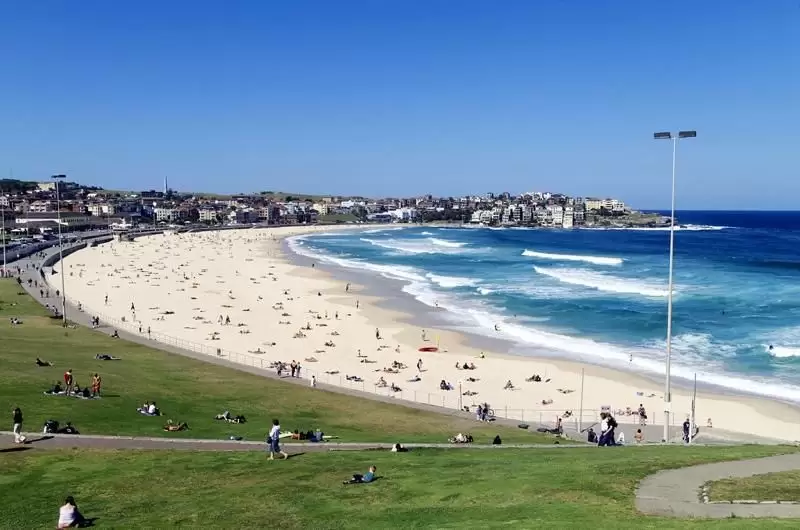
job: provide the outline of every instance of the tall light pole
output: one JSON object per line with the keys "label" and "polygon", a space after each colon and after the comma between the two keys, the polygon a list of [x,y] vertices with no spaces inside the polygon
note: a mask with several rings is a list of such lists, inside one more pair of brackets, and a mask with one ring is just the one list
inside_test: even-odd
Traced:
{"label": "tall light pole", "polygon": [[674,244],[675,212],[675,191],[677,146],[680,139],[696,138],[696,131],[680,131],[676,133],[666,132],[654,132],[654,140],[673,140],[672,167],[671,204],[669,259],[668,304],[666,350],[664,409],[665,415],[663,437],[663,442],[667,442],[669,438],[669,432],[671,412],[671,353],[672,331],[673,297]]}
{"label": "tall light pole", "polygon": [[59,257],[61,281],[62,287],[61,292],[63,326],[67,327],[66,301],[65,288],[65,273],[63,259],[63,244],[61,220],[60,197],[60,192],[59,181],[64,180],[67,175],[59,174],[51,177],[56,183],[57,213],[58,234],[59,240]]}
{"label": "tall light pole", "polygon": [[[6,247],[7,231],[5,223],[5,216],[6,202],[4,199],[1,212],[2,216],[2,223],[0,227],[2,227],[2,235],[3,239],[2,244],[3,262],[2,277],[5,277],[6,273],[7,262],[6,255]],[[0,197],[6,198],[2,195],[2,190],[0,190]]]}

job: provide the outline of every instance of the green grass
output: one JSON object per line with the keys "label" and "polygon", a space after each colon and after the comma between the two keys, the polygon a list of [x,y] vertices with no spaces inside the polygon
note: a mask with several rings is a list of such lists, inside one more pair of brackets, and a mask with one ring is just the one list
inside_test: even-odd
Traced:
{"label": "green grass", "polygon": [[[402,454],[383,452],[337,452],[305,454],[286,461],[267,462],[263,453],[96,451],[57,451],[33,450],[0,454],[0,496],[3,500],[3,528],[44,528],[53,524],[62,498],[73,494],[87,517],[97,517],[98,527],[157,528],[178,527],[249,528],[479,528],[504,527],[527,528],[652,528],[664,529],[707,528],[797,528],[797,521],[748,521],[744,527],[740,520],[690,521],[642,516],[633,508],[634,490],[639,480],[659,470],[715,461],[763,456],[794,450],[790,448],[749,446],[717,448],[655,446],[617,449],[471,450],[420,450]],[[363,473],[370,464],[377,464],[380,480],[368,485],[343,486],[340,482],[356,472]]]}
{"label": "green grass", "polygon": [[359,221],[358,217],[350,213],[344,214],[334,214],[318,215],[318,223],[325,223],[329,224],[336,223],[353,223]]}
{"label": "green grass", "polygon": [[[470,420],[319,390],[254,375],[110,338],[104,333],[82,328],[66,330],[32,299],[11,280],[0,281],[0,405],[9,414],[16,405],[23,409],[26,431],[40,431],[45,421],[52,418],[63,424],[70,420],[82,434],[131,435],[221,439],[237,434],[247,440],[263,440],[273,418],[279,418],[284,429],[312,430],[319,428],[345,442],[444,442],[456,432],[471,432],[478,443],[488,443],[498,433],[506,442],[553,443],[551,438],[515,428],[481,424]],[[91,374],[99,372],[103,379],[103,398],[97,401],[42,395],[69,368],[73,369],[76,382],[82,386],[91,384]],[[146,400],[155,400],[164,413],[162,418],[145,417],[135,411]],[[248,417],[248,423],[233,426],[212,418],[225,410]],[[190,431],[167,433],[161,429],[167,419],[189,423]],[[98,361],[93,358],[99,352],[121,357],[122,361]],[[53,367],[38,368],[33,361],[37,356],[54,363]],[[13,328],[8,322],[13,315],[25,322]]]}
{"label": "green grass", "polygon": [[748,500],[771,501],[777,500],[790,501],[800,501],[800,471],[787,471],[751,476],[753,477],[726,479],[709,483],[709,499],[717,501]]}

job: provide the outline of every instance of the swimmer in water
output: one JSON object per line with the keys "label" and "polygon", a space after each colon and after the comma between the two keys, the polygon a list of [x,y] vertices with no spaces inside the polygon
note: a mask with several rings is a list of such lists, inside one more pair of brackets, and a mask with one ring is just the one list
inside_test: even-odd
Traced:
{"label": "swimmer in water", "polygon": [[773,345],[770,344],[768,348],[771,352],[773,349]]}

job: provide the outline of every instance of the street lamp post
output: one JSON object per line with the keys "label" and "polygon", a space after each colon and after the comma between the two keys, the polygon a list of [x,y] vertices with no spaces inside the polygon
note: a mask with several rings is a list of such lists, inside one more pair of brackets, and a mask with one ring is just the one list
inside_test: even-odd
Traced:
{"label": "street lamp post", "polygon": [[[5,200],[0,211],[2,215],[2,223],[0,226],[2,229],[2,235],[3,239],[2,243],[3,263],[2,276],[5,277],[6,273],[7,262],[6,255],[6,246],[7,232],[5,224]],[[2,196],[2,191],[0,191],[0,196]]]}
{"label": "street lamp post", "polygon": [[672,165],[671,204],[669,259],[668,304],[666,350],[664,409],[665,416],[662,442],[667,442],[669,438],[669,433],[671,410],[671,353],[672,331],[673,297],[674,244],[675,212],[675,191],[677,146],[680,139],[696,138],[696,131],[680,131],[676,133],[666,132],[654,132],[654,140],[672,140],[673,144]]}
{"label": "street lamp post", "polygon": [[60,190],[59,181],[64,180],[67,175],[60,174],[58,175],[54,175],[50,178],[55,179],[56,185],[57,211],[58,237],[59,237],[59,258],[61,281],[62,286],[61,291],[63,327],[67,327],[66,299],[65,290],[65,273],[63,259],[63,244],[60,201]]}

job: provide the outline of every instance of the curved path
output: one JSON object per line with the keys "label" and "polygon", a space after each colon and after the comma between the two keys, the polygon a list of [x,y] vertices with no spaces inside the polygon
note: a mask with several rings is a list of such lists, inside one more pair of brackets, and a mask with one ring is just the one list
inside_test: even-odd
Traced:
{"label": "curved path", "polygon": [[749,477],[755,475],[800,469],[800,453],[763,458],[701,465],[674,470],[661,471],[644,479],[639,485],[636,492],[636,508],[645,514],[676,517],[714,518],[745,517],[800,518],[800,505],[783,504],[708,504],[701,502],[701,488],[708,482],[731,478]]}

